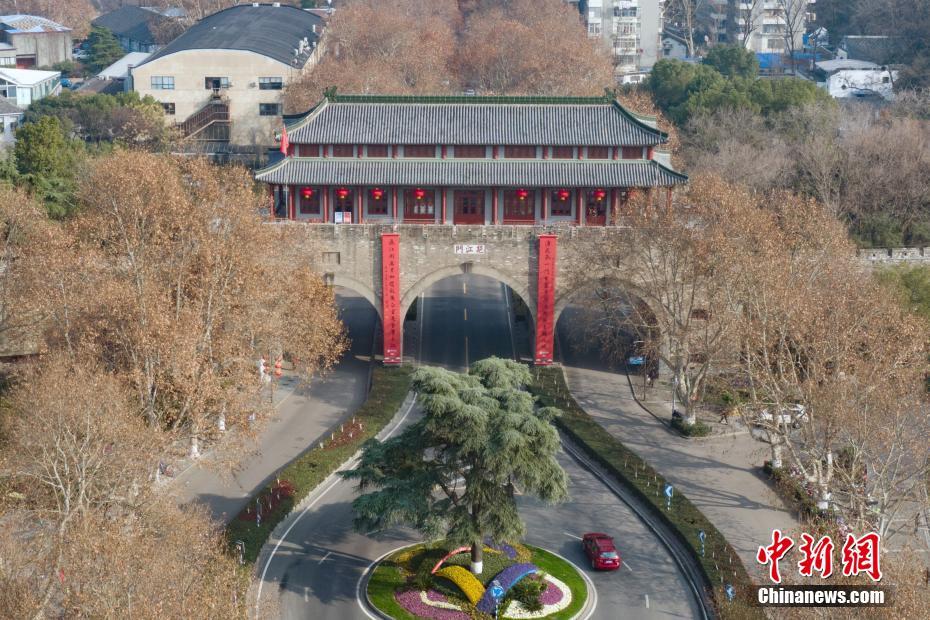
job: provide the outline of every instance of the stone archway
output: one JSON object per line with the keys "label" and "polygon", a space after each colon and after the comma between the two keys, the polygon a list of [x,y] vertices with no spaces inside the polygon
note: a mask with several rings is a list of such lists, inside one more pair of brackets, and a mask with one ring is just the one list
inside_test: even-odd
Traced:
{"label": "stone archway", "polygon": [[325,282],[330,286],[346,288],[360,295],[364,298],[373,306],[378,316],[379,321],[383,320],[383,311],[381,298],[369,287],[355,279],[338,273],[325,273],[324,278]]}
{"label": "stone archway", "polygon": [[531,299],[528,291],[520,282],[504,273],[495,269],[479,263],[464,262],[458,265],[440,268],[424,276],[403,292],[401,303],[401,316],[405,316],[410,307],[421,293],[433,285],[446,278],[465,274],[485,276],[495,280],[509,287],[526,305],[531,315],[532,323],[535,327],[536,315],[536,305],[535,300]]}

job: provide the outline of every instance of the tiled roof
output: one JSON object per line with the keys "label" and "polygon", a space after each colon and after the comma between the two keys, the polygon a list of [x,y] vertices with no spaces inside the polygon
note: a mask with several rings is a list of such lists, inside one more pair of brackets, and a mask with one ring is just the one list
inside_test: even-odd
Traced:
{"label": "tiled roof", "polygon": [[[211,49],[249,51],[260,54],[294,67],[303,67],[312,55],[313,45],[322,33],[323,21],[317,16],[292,6],[283,5],[279,6],[242,4],[230,7],[208,16],[200,21],[148,59],[145,64],[167,55],[183,51]],[[305,37],[310,46],[301,53],[295,56],[295,51]],[[315,26],[318,33],[312,32]]]}
{"label": "tiled roof", "polygon": [[650,146],[664,142],[667,137],[645,118],[632,114],[615,101],[605,98],[421,97],[369,97],[340,95],[326,99],[306,114],[288,122],[288,136],[291,143],[322,144],[375,144],[556,145]]}
{"label": "tiled roof", "polygon": [[156,43],[154,35],[149,27],[153,24],[159,24],[170,19],[156,12],[135,6],[124,6],[115,10],[100,16],[93,20],[92,25],[106,28],[118,36],[122,36],[138,42],[151,45]]}
{"label": "tiled roof", "polygon": [[488,160],[295,158],[291,157],[257,172],[256,179],[263,182],[302,185],[373,185],[486,187],[501,186],[589,187],[666,187],[686,183],[687,177],[652,160]]}
{"label": "tiled roof", "polygon": [[0,16],[0,28],[12,34],[27,33],[62,32],[69,32],[71,29],[46,18],[32,15],[16,14]]}

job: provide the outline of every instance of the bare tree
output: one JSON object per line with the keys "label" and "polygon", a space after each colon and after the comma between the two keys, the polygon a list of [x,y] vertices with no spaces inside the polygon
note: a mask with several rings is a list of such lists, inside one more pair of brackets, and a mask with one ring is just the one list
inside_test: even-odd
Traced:
{"label": "bare tree", "polygon": [[785,48],[789,57],[792,74],[796,72],[796,53],[800,45],[807,26],[808,0],[775,0],[780,13],[780,17],[784,24],[784,34]]}
{"label": "bare tree", "polygon": [[692,58],[695,56],[695,51],[694,34],[698,24],[698,16],[706,0],[674,0],[674,8],[681,20],[682,26],[685,32],[685,38],[688,50],[688,56]]}

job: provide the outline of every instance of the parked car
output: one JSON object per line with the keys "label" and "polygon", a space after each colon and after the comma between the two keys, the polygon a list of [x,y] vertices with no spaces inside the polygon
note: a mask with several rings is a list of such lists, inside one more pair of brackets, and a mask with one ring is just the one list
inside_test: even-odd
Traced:
{"label": "parked car", "polygon": [[594,570],[617,570],[620,566],[622,561],[620,555],[613,542],[613,538],[603,533],[586,533],[582,539],[582,547]]}
{"label": "parked car", "polygon": [[806,420],[806,409],[804,405],[800,404],[796,404],[781,409],[777,416],[773,414],[774,408],[767,408],[760,411],[758,417],[758,422],[774,423],[783,426],[790,426],[793,428],[799,428],[801,424]]}

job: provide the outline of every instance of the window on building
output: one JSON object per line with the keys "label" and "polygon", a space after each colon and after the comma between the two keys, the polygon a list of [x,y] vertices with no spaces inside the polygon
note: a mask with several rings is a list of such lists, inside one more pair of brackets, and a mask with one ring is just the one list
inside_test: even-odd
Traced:
{"label": "window on building", "polygon": [[587,150],[587,159],[609,159],[609,147],[601,146],[589,146]]}
{"label": "window on building", "polygon": [[785,40],[778,38],[768,38],[767,41],[767,49],[779,50],[783,50],[785,47]]}
{"label": "window on building", "polygon": [[599,37],[601,33],[601,23],[597,22],[588,24],[588,35],[591,37]]}
{"label": "window on building", "polygon": [[535,218],[535,191],[530,189],[522,188],[503,191],[504,215],[505,221],[512,220],[525,221],[532,222]]}
{"label": "window on building", "polygon": [[380,187],[369,188],[367,193],[368,203],[368,214],[373,215],[388,215],[388,209],[389,191]]}
{"label": "window on building", "polygon": [[435,215],[436,191],[432,189],[416,188],[412,188],[404,191],[404,220],[435,220]]}
{"label": "window on building", "polygon": [[319,216],[321,213],[321,190],[317,187],[304,186],[298,189],[298,214],[302,216]]}
{"label": "window on building", "polygon": [[479,159],[486,158],[487,151],[485,146],[481,145],[458,145],[454,147],[454,152],[453,154],[454,158]]}
{"label": "window on building", "polygon": [[281,104],[277,103],[259,103],[259,116],[276,116],[281,115]]}
{"label": "window on building", "polygon": [[436,155],[436,147],[433,145],[406,145],[404,148],[404,157],[411,158],[434,158]]}
{"label": "window on building", "polygon": [[168,115],[175,115],[175,103],[162,102],[162,106],[165,114]]}
{"label": "window on building", "polygon": [[637,147],[623,146],[622,149],[622,159],[643,159],[643,151],[642,147]]}
{"label": "window on building", "polygon": [[4,66],[13,67],[16,63],[16,59],[13,57],[2,57],[0,60],[0,66]]}
{"label": "window on building", "polygon": [[311,144],[301,144],[296,146],[296,149],[298,157],[320,157],[320,145]]}
{"label": "window on building", "polygon": [[552,159],[572,159],[575,157],[574,152],[574,147],[568,146],[553,146],[552,149]]}
{"label": "window on building", "polygon": [[552,216],[561,217],[570,217],[572,214],[572,208],[574,196],[574,192],[569,189],[557,189],[551,191],[550,204],[550,212]]}
{"label": "window on building", "polygon": [[534,159],[536,158],[536,146],[518,145],[509,145],[504,148],[505,154],[505,158]]}
{"label": "window on building", "polygon": [[211,90],[228,89],[231,85],[228,77],[205,77],[205,89]]}
{"label": "window on building", "polygon": [[279,77],[260,77],[258,82],[260,90],[281,90],[283,87],[283,78]]}
{"label": "window on building", "polygon": [[332,146],[332,157],[355,157],[355,149],[354,145],[338,144]]}
{"label": "window on building", "polygon": [[174,76],[153,76],[150,78],[151,82],[151,88],[154,90],[174,90],[175,87]]}
{"label": "window on building", "polygon": [[368,145],[366,149],[367,157],[374,158],[383,158],[388,157],[389,149],[387,145]]}

